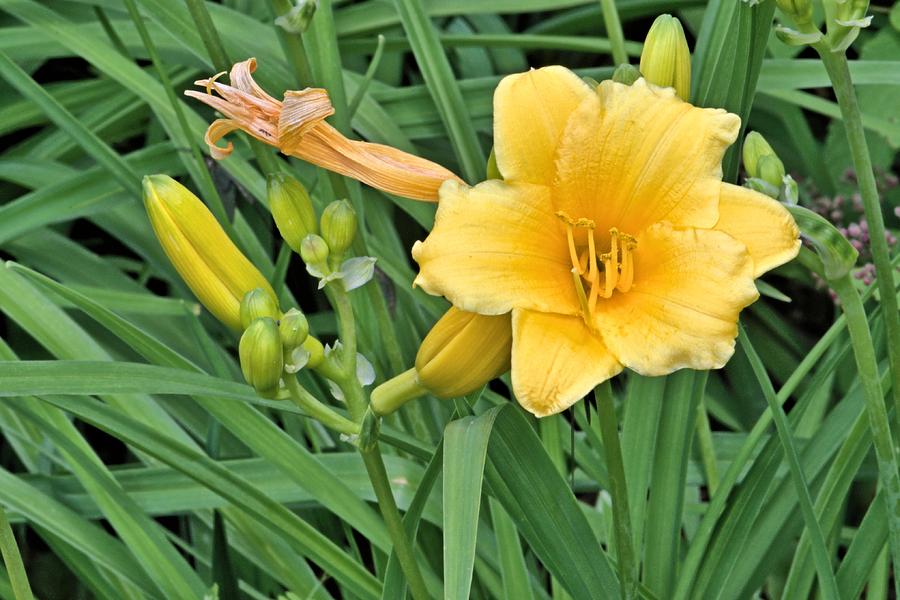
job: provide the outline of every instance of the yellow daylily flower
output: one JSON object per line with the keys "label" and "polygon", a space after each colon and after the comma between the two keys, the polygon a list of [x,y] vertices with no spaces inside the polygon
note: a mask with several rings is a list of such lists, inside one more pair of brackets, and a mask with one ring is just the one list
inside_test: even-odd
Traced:
{"label": "yellow daylily flower", "polygon": [[559,412],[626,367],[646,376],[664,375],[681,368],[720,369],[733,354],[739,312],[759,297],[753,279],[794,257],[799,249],[799,230],[782,205],[760,193],[722,182],[721,159],[738,134],[739,118],[722,110],[697,108],[678,98],[673,89],[653,86],[640,79],[632,87],[606,80],[594,90],[564,67],[554,66],[504,78],[494,96],[494,140],[497,164],[505,180],[490,180],[471,187],[454,180],[442,184],[434,229],[424,242],[417,242],[412,252],[421,269],[415,283],[431,294],[446,296],[458,309],[488,315],[512,314],[512,382],[517,401],[538,417]]}
{"label": "yellow daylily flower", "polygon": [[151,175],[143,178],[143,199],[152,227],[163,249],[181,277],[207,309],[220,321],[235,330],[242,330],[241,301],[248,292],[257,289],[268,296],[277,307],[276,295],[268,281],[233,243],[200,199],[172,178],[165,175]]}
{"label": "yellow daylily flower", "polygon": [[257,61],[252,58],[233,65],[230,74],[231,86],[215,81],[221,74],[194,83],[205,88],[206,93],[190,90],[184,94],[196,98],[226,115],[227,119],[216,120],[208,128],[205,139],[214,158],[223,159],[234,149],[230,142],[224,147],[217,146],[218,141],[228,133],[240,129],[287,154],[327,169],[359,180],[382,191],[413,199],[436,201],[438,188],[444,180],[460,180],[457,176],[440,165],[385,145],[349,140],[324,120],[335,112],[325,89],[315,88],[285,92],[283,101],[278,101],[263,90],[252,78]]}

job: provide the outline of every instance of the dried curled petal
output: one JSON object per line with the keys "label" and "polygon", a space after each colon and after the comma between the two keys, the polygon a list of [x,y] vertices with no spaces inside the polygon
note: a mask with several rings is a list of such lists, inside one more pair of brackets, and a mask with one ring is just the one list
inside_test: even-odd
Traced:
{"label": "dried curled petal", "polygon": [[435,163],[385,145],[350,140],[324,120],[335,112],[325,89],[315,88],[285,92],[284,101],[275,100],[251,78],[257,64],[254,58],[234,64],[230,72],[230,85],[216,82],[218,76],[196,81],[196,85],[206,87],[206,93],[193,90],[185,91],[186,95],[196,98],[227,116],[212,123],[205,137],[212,156],[217,159],[225,158],[232,150],[232,143],[222,147],[216,144],[225,135],[236,129],[240,129],[287,154],[355,179],[391,194],[414,199],[436,201],[440,185],[447,180],[461,181],[454,173]]}

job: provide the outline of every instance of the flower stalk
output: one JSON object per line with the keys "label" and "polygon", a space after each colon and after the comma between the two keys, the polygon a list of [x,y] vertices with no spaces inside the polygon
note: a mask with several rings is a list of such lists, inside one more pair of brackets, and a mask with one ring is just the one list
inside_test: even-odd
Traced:
{"label": "flower stalk", "polygon": [[893,288],[893,272],[885,232],[884,221],[871,161],[863,127],[860,110],[853,86],[846,56],[843,51],[834,52],[825,43],[813,44],[819,54],[831,81],[841,112],[863,203],[864,210],[869,229],[870,243],[886,328],[888,352],[891,371],[895,416],[900,420],[900,314]]}

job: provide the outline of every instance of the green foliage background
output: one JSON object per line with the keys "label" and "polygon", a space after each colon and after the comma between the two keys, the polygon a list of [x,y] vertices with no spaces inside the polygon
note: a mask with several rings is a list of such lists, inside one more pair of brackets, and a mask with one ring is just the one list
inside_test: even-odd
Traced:
{"label": "green foliage background", "polygon": [[[320,209],[348,185],[368,254],[378,257],[377,281],[354,293],[362,353],[373,362],[380,382],[411,365],[420,341],[447,304],[410,287],[415,272],[407,251],[432,223],[434,208],[328,177],[324,172],[233,135],[236,153],[218,164],[192,155],[213,113],[179,93],[217,68],[187,6],[182,0],[138,0],[137,6],[187,120],[181,123],[125,4],[116,0],[0,0],[0,256],[10,261],[0,267],[0,503],[9,518],[34,592],[40,598],[197,598],[214,592],[223,598],[403,598],[406,588],[362,462],[353,447],[287,404],[259,399],[241,380],[233,336],[201,309],[163,255],[139,202],[142,174],[169,173],[201,193],[211,184],[219,191],[236,242],[278,289],[285,306],[301,305],[318,337],[332,340],[338,330],[330,308],[278,237],[265,208],[265,172],[287,170],[307,183]],[[828,552],[842,597],[889,598],[888,519],[876,495],[876,474],[862,396],[842,317],[805,268],[791,263],[766,278],[768,296],[743,313],[745,335],[733,360],[720,372],[649,379],[625,373],[614,383],[636,553],[641,565],[640,595],[651,598],[809,597],[817,587],[812,550]],[[536,422],[510,402],[505,380],[465,399],[417,401],[386,421],[382,438],[390,480],[432,595],[450,598],[612,598],[619,590],[607,467],[596,407],[579,404],[569,413]],[[585,0],[323,0],[304,41],[314,81],[332,94],[339,129],[436,160],[472,182],[482,179],[491,141],[491,93],[503,74],[561,63],[598,80],[610,77],[613,65],[598,2]],[[781,44],[772,33],[775,1],[621,0],[616,3],[634,64],[652,18],[667,11],[682,18],[694,49],[692,101],[733,111],[770,141],[801,185],[803,200],[855,192],[844,130],[824,69],[813,54]],[[851,66],[875,167],[884,176],[895,167],[900,136],[900,8],[873,5],[874,23],[854,45]],[[282,46],[270,2],[226,0],[206,5],[229,61],[257,57],[259,82],[274,95],[300,87],[291,54]],[[812,548],[765,398],[773,383],[783,403],[827,548]],[[5,557],[12,574],[0,570],[0,598],[21,598],[14,557]],[[867,305],[882,368],[886,369],[884,334],[876,303]],[[887,187],[882,198],[889,227],[897,229],[898,188]],[[331,398],[326,384],[305,373],[302,382],[321,399]],[[739,157],[735,147],[724,162],[726,179],[738,181]],[[380,63],[368,70],[380,35],[386,36]]]}

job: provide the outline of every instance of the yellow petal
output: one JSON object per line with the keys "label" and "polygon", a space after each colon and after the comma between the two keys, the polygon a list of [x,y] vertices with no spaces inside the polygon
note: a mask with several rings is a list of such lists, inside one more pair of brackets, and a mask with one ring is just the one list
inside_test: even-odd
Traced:
{"label": "yellow petal", "polygon": [[467,312],[452,307],[435,325],[423,341],[416,358],[416,368],[419,383],[440,398],[455,398],[471,393],[509,369],[512,334],[509,314],[490,316]]}
{"label": "yellow petal", "polygon": [[558,151],[556,183],[554,187],[554,204],[574,218],[583,217],[593,219],[601,232],[614,227],[633,235],[656,222],[666,220],[679,226],[712,227],[716,222],[722,157],[726,149],[736,138],[740,122],[739,118],[722,110],[696,108],[676,97],[673,89],[653,87],[640,79],[630,86],[608,81],[601,83],[597,93],[585,99],[572,115]]}
{"label": "yellow petal", "polygon": [[622,370],[622,366],[607,348],[599,336],[591,332],[581,318],[526,310],[514,310],[513,316],[512,384],[516,398],[525,409],[539,417],[555,414],[569,407],[587,394],[598,384],[616,375]]}
{"label": "yellow petal", "polygon": [[753,282],[753,263],[744,245],[725,233],[713,230],[677,229],[666,223],[658,223],[639,236],[634,254],[634,283],[627,293],[617,293],[597,307],[594,320],[609,349],[626,367],[648,376],[664,375],[681,368],[710,369],[722,367],[733,354],[738,315],[743,308],[756,300],[758,294]]}
{"label": "yellow petal", "polygon": [[553,180],[555,169],[554,162],[558,144],[570,115],[586,96],[594,95],[593,90],[578,76],[562,66],[551,66],[505,77],[498,86],[494,95],[494,148],[498,167],[503,177],[508,180],[529,182],[549,185]]}
{"label": "yellow petal", "polygon": [[719,219],[714,229],[727,233],[745,245],[754,263],[754,277],[758,277],[767,271],[791,260],[798,254],[800,246],[799,229],[787,209],[775,200],[761,193],[739,186],[723,183],[721,189],[719,208]]}
{"label": "yellow petal", "polygon": [[548,188],[537,185],[490,180],[471,188],[453,181],[446,182],[441,188],[434,228],[425,241],[415,243],[412,252],[421,269],[414,283],[431,294],[444,296],[462,310],[495,315],[519,308],[575,314],[579,306],[573,283],[564,227],[553,211]]}

